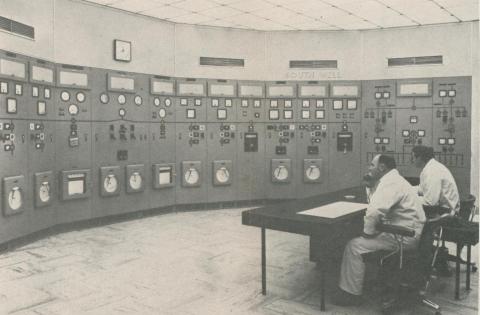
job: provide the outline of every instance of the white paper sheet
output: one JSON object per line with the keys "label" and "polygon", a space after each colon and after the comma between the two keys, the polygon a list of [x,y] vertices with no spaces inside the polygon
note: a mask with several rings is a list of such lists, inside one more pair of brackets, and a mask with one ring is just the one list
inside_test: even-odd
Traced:
{"label": "white paper sheet", "polygon": [[367,208],[368,204],[364,203],[360,203],[346,202],[342,201],[340,202],[336,202],[315,208],[303,211],[297,213],[299,214],[308,215],[326,218],[336,218],[342,216],[362,210]]}

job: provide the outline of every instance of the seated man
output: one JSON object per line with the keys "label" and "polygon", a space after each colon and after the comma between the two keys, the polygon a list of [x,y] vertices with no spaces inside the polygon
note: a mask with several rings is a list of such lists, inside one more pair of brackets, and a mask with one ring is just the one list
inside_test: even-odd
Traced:
{"label": "seated man", "polygon": [[447,209],[453,215],[459,212],[460,206],[460,201],[458,189],[454,179],[450,171],[442,164],[434,159],[434,153],[433,148],[424,146],[415,146],[412,150],[414,157],[414,162],[415,166],[422,169],[420,176],[420,183],[418,187],[418,193],[421,197],[423,206],[438,206]]}
{"label": "seated man", "polygon": [[394,236],[388,233],[380,233],[374,228],[382,220],[388,220],[390,224],[403,226],[415,230],[415,237],[405,237],[403,241],[406,249],[416,246],[419,240],[426,218],[421,203],[414,189],[397,171],[395,160],[391,157],[384,155],[378,155],[373,158],[369,167],[369,176],[378,183],[375,190],[371,196],[364,220],[364,226],[363,235],[353,239],[346,245],[343,256],[339,285],[340,290],[333,302],[338,305],[346,306],[360,304],[365,270],[365,265],[361,255],[370,252],[381,250],[394,250],[397,246]]}

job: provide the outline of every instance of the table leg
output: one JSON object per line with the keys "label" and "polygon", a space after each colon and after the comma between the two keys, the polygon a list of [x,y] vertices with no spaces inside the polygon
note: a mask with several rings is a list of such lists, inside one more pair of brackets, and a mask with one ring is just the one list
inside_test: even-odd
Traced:
{"label": "table leg", "polygon": [[469,290],[470,290],[470,280],[471,262],[471,245],[467,245],[467,262],[466,267],[467,265],[466,280],[466,289]]}
{"label": "table leg", "polygon": [[323,263],[322,262],[321,271],[321,277],[320,281],[321,291],[321,302],[320,309],[321,311],[325,311],[325,268]]}
{"label": "table leg", "polygon": [[459,300],[459,290],[460,272],[460,262],[461,256],[460,258],[461,247],[459,243],[457,243],[456,256],[456,261],[455,280],[455,299],[458,300]]}
{"label": "table leg", "polygon": [[266,251],[265,232],[265,228],[261,228],[261,253],[262,273],[262,294],[265,295],[266,295]]}

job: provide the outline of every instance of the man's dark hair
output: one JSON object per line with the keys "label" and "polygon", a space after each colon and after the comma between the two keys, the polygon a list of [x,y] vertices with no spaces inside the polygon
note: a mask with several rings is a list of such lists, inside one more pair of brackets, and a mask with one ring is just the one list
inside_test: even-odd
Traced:
{"label": "man's dark hair", "polygon": [[420,145],[418,146],[413,147],[412,151],[415,157],[419,157],[422,161],[426,163],[427,162],[431,159],[434,158],[434,151],[432,147],[429,147]]}
{"label": "man's dark hair", "polygon": [[397,168],[396,167],[396,163],[394,158],[390,156],[381,154],[379,157],[379,162],[378,160],[379,165],[381,163],[385,165],[389,170]]}

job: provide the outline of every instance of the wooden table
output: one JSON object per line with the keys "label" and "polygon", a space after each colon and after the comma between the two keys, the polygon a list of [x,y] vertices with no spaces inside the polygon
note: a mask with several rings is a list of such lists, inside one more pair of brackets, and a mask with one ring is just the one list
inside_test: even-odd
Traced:
{"label": "wooden table", "polygon": [[[265,230],[269,229],[310,236],[310,259],[319,263],[321,270],[321,310],[325,311],[325,264],[339,247],[343,248],[349,240],[360,235],[363,229],[363,218],[365,210],[359,211],[335,218],[327,218],[298,214],[300,212],[338,201],[346,201],[362,203],[366,202],[365,187],[355,187],[347,189],[304,199],[299,199],[278,203],[255,209],[244,211],[242,215],[242,224],[261,228],[261,257],[262,279],[262,294],[266,296],[266,253]],[[345,199],[349,195],[357,196],[353,199]]]}

